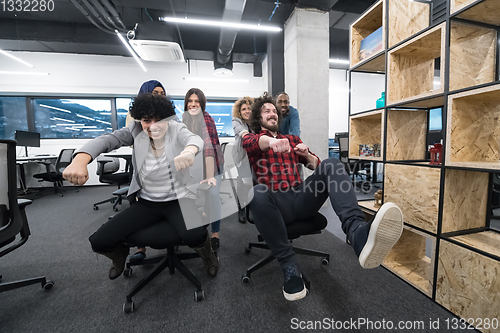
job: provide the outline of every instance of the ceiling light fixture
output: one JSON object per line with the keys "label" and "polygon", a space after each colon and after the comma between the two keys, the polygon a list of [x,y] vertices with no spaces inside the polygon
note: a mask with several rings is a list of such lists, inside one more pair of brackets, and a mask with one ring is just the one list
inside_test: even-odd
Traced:
{"label": "ceiling light fixture", "polygon": [[0,53],[13,59],[29,67],[34,68],[34,66],[19,58],[15,56],[0,49]]}
{"label": "ceiling light fixture", "polygon": [[219,78],[221,79],[213,78],[201,78],[189,77],[185,77],[184,80],[189,81],[200,81],[217,82],[221,82],[244,83],[248,83],[249,81],[250,80],[242,79],[229,79]]}
{"label": "ceiling light fixture", "polygon": [[143,64],[133,50],[129,44],[120,33],[118,30],[115,30],[115,32],[121,41],[132,55],[137,62],[146,73],[147,71],[147,70]]}
{"label": "ceiling light fixture", "polygon": [[184,18],[164,17],[160,17],[159,20],[162,21],[186,24],[200,25],[221,27],[241,29],[242,30],[251,30],[273,32],[281,32],[282,28],[276,27],[247,24],[239,23],[235,23],[219,21],[215,21],[192,19]]}
{"label": "ceiling light fixture", "polygon": [[37,72],[26,72],[8,71],[0,71],[0,74],[15,75],[50,75],[49,73]]}
{"label": "ceiling light fixture", "polygon": [[349,60],[333,59],[329,59],[329,61],[330,63],[343,64],[349,65]]}

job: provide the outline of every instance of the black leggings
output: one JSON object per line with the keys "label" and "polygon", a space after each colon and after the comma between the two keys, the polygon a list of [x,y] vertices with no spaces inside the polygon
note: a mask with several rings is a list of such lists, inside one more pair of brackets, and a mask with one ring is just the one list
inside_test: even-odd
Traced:
{"label": "black leggings", "polygon": [[[93,251],[100,253],[105,253],[111,251],[121,243],[127,242],[127,238],[138,231],[142,231],[158,223],[168,223],[176,231],[178,235],[188,246],[193,248],[200,247],[206,239],[207,235],[206,226],[202,226],[201,215],[194,201],[189,199],[182,199],[182,211],[178,200],[163,202],[153,202],[142,199],[139,200],[126,209],[122,211],[105,223],[93,234],[89,238]],[[151,239],[148,239],[148,243],[143,245],[155,248],[161,248],[168,236],[161,233],[151,233]],[[185,220],[190,221],[189,224],[201,226],[187,230]],[[189,216],[183,216],[183,212],[189,214]]]}

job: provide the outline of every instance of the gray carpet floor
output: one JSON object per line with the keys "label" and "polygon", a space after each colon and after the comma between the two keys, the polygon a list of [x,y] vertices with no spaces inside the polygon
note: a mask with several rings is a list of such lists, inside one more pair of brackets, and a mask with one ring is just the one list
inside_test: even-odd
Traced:
{"label": "gray carpet floor", "polygon": [[[257,232],[253,224],[239,224],[235,215],[228,216],[221,223],[220,271],[216,279],[204,275],[202,260],[189,260],[186,264],[201,281],[206,297],[202,302],[194,302],[194,287],[180,274],[170,275],[166,270],[134,297],[136,311],[125,315],[122,310],[126,293],[150,267],[135,268],[131,277],[110,281],[107,277],[109,262],[107,258],[94,255],[87,239],[113,212],[110,204],[106,204],[96,211],[92,210],[92,204],[109,196],[113,188],[106,186],[84,187],[77,193],[69,188],[63,198],[48,192],[26,208],[32,235],[26,244],[15,251],[0,259],[0,270],[4,282],[43,275],[56,282],[53,290],[45,291],[38,284],[0,294],[0,333],[35,332],[253,332],[332,331],[325,326],[321,329],[306,329],[315,322],[352,321],[364,320],[376,326],[357,326],[345,331],[354,332],[388,331],[374,328],[383,322],[423,322],[422,329],[392,330],[396,332],[459,332],[445,329],[445,320],[454,320],[455,316],[382,267],[370,270],[360,268],[351,247],[328,231],[318,235],[300,238],[293,243],[297,246],[329,252],[332,260],[328,266],[321,265],[319,258],[299,256],[299,261],[311,281],[311,292],[306,298],[295,302],[286,301],[282,294],[282,273],[275,261],[253,274],[250,284],[242,284],[241,277],[246,269],[266,254],[265,250],[255,249],[248,255],[244,253],[245,244],[256,240]],[[430,329],[429,320],[440,320],[440,329]],[[224,205],[230,205],[232,200],[226,196]],[[148,249],[148,256],[160,251]]]}

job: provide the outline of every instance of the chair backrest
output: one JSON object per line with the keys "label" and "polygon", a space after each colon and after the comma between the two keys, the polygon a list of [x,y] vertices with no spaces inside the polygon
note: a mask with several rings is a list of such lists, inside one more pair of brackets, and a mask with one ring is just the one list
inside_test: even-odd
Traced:
{"label": "chair backrest", "polygon": [[55,167],[57,173],[62,174],[66,167],[72,162],[73,156],[75,149],[62,149],[58,157],[56,162]]}
{"label": "chair backrest", "polygon": [[[26,218],[23,219],[18,205],[17,198],[16,151],[16,141],[10,140],[0,140],[0,208],[2,221],[0,223],[0,256],[2,256],[23,244],[27,239],[30,233]],[[14,242],[19,233],[21,236],[21,241],[7,247],[6,246]]]}
{"label": "chair backrest", "polygon": [[110,174],[118,171],[120,167],[120,163],[119,158],[113,157],[100,156],[95,160],[98,164],[96,172],[97,175]]}
{"label": "chair backrest", "polygon": [[339,153],[340,161],[344,163],[347,163],[348,161],[348,137],[340,137],[338,138],[339,148]]}

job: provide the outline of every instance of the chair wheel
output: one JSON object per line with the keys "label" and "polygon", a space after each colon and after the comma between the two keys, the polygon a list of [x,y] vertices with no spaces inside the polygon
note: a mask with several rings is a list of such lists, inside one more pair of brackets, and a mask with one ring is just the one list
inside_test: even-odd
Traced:
{"label": "chair wheel", "polygon": [[199,301],[204,300],[205,294],[204,296],[204,291],[202,290],[200,291],[195,291],[194,296],[195,301]]}
{"label": "chair wheel", "polygon": [[124,276],[127,277],[131,276],[133,271],[132,268],[126,268],[123,272]]}
{"label": "chair wheel", "polygon": [[322,264],[326,266],[329,265],[329,260],[326,258],[322,258],[321,261]]}
{"label": "chair wheel", "polygon": [[128,302],[124,303],[123,308],[124,313],[129,313],[134,311],[134,302],[132,301],[130,302]]}
{"label": "chair wheel", "polygon": [[250,281],[250,277],[246,274],[245,273],[242,277],[241,281],[245,284],[248,284]]}
{"label": "chair wheel", "polygon": [[94,211],[95,210],[98,210],[100,208],[97,206],[93,206]]}
{"label": "chair wheel", "polygon": [[251,250],[251,248],[247,246],[246,248],[245,246],[245,250],[244,250],[246,254],[250,254]]}
{"label": "chair wheel", "polygon": [[118,210],[118,208],[113,208],[113,211],[117,212]]}
{"label": "chair wheel", "polygon": [[46,284],[43,284],[42,288],[47,291],[52,289],[53,285],[54,287],[54,282],[50,280],[48,280],[44,283]]}

